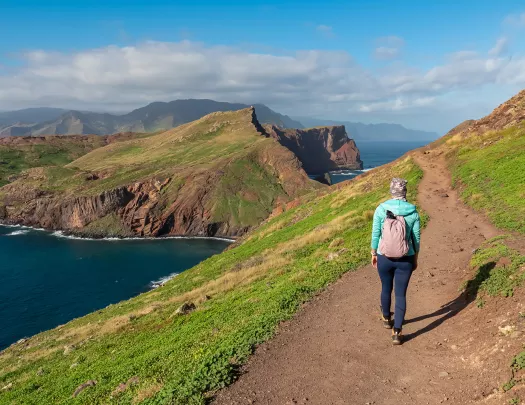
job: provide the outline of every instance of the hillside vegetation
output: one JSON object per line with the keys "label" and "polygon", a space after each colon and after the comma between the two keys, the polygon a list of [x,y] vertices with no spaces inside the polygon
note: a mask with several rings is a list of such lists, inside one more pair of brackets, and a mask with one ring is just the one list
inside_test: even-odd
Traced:
{"label": "hillside vegetation", "polygon": [[[163,287],[88,315],[14,345],[0,353],[0,386],[10,387],[0,392],[0,403],[19,404],[63,403],[74,404],[140,403],[149,404],[202,404],[213,391],[233,381],[239,367],[253,351],[255,346],[271,337],[279,322],[292,316],[300,304],[345,272],[356,269],[366,263],[369,257],[369,235],[373,211],[379,202],[389,197],[389,181],[394,175],[409,179],[410,200],[415,200],[417,187],[423,173],[409,156],[396,162],[370,172],[353,181],[306,195],[281,214],[272,218],[246,236],[232,248],[203,262],[178,276]],[[92,159],[88,156],[76,162],[80,167],[99,170],[112,162],[116,153],[135,153],[140,144],[134,144],[135,149],[121,146],[104,151],[104,159]]]}
{"label": "hillside vegetation", "polygon": [[102,147],[110,143],[151,136],[155,135],[155,133],[120,133],[106,136],[94,136],[96,135],[78,136],[14,137],[0,139],[0,187],[12,181],[16,180],[18,174],[27,169],[38,167],[58,166],[62,167],[97,148]]}
{"label": "hillside vegetation", "polygon": [[48,166],[63,166],[96,148],[106,144],[103,137],[89,136],[84,139],[80,139],[76,137],[48,137],[44,139],[34,139],[24,142],[24,140],[16,142],[0,142],[0,187],[8,183],[15,178],[17,174],[24,170],[35,167]]}
{"label": "hillside vegetation", "polygon": [[318,183],[309,179],[295,155],[266,134],[258,121],[253,107],[238,111],[213,113],[198,120],[164,132],[113,143],[97,149],[64,166],[42,167],[25,171],[16,181],[1,188],[4,220],[53,229],[62,229],[95,236],[147,236],[180,235],[237,236],[266,219],[274,209],[305,193],[323,187]]}
{"label": "hillside vegetation", "polygon": [[484,133],[466,137],[457,134],[446,143],[454,148],[450,153],[453,182],[455,186],[460,188],[462,199],[468,204],[487,215],[498,228],[525,233],[525,192],[524,188],[525,180],[525,170],[519,170],[525,167],[525,129],[522,125],[506,129],[489,131]]}
{"label": "hillside vegetation", "polygon": [[488,216],[495,225],[501,229],[525,233],[525,188],[525,125],[525,90],[495,109],[491,114],[477,121],[472,120],[466,121],[450,131],[447,135],[435,143],[433,147],[438,148],[446,154],[452,173],[454,186],[459,188],[464,202]]}

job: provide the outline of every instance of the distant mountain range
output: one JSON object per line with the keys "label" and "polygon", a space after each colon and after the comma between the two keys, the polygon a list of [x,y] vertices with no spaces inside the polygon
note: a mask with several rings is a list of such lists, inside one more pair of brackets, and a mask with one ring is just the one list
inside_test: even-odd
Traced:
{"label": "distant mountain range", "polygon": [[[245,104],[222,102],[204,99],[188,99],[168,102],[155,102],[122,115],[84,111],[68,110],[57,108],[31,108],[7,112],[0,112],[0,137],[87,134],[103,135],[121,132],[152,132],[164,129],[169,129],[199,119],[212,112],[241,110],[250,106]],[[391,141],[433,140],[438,138],[438,133],[409,129],[397,124],[366,124],[351,122],[318,119],[305,117],[295,118],[280,114],[261,104],[254,104],[258,119],[263,124],[270,124],[285,129],[337,125],[344,125],[350,137],[356,140]]]}
{"label": "distant mountain range", "polygon": [[440,137],[439,133],[420,130],[408,129],[401,125],[397,124],[382,123],[376,124],[366,124],[355,122],[328,120],[304,117],[294,117],[295,120],[298,120],[307,127],[311,127],[333,125],[344,125],[347,131],[349,137],[358,141],[423,141],[432,141]]}
{"label": "distant mountain range", "polygon": [[10,126],[19,123],[27,124],[53,120],[69,110],[58,108],[53,108],[42,107],[38,108],[30,108],[14,111],[0,112],[0,127]]}
{"label": "distant mountain range", "polygon": [[[241,110],[250,106],[245,104],[221,102],[202,99],[188,99],[169,102],[155,102],[124,115],[117,115],[106,113],[87,112],[48,108],[36,108],[0,113],[0,137],[13,136],[71,135],[76,134],[91,134],[102,135],[120,132],[151,132],[163,129],[169,129],[198,119],[212,112]],[[261,104],[255,104],[257,115],[262,123],[271,124],[284,128],[303,128],[302,124],[285,115],[280,114]]]}

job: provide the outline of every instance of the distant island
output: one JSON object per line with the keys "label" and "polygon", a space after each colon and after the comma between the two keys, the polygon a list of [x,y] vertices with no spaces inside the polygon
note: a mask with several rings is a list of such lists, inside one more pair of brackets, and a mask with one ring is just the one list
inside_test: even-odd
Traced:
{"label": "distant island", "polygon": [[433,132],[421,130],[410,129],[398,124],[385,123],[371,124],[366,124],[358,122],[332,120],[326,119],[321,119],[306,117],[294,117],[294,119],[301,121],[302,124],[309,127],[322,126],[344,125],[349,134],[357,141],[433,141],[439,138],[440,134]]}

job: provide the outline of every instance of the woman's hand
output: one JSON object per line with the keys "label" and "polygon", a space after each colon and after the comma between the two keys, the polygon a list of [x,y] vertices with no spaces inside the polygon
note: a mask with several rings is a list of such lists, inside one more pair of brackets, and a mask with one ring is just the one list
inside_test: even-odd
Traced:
{"label": "woman's hand", "polygon": [[377,268],[377,255],[372,255],[371,263],[373,267]]}

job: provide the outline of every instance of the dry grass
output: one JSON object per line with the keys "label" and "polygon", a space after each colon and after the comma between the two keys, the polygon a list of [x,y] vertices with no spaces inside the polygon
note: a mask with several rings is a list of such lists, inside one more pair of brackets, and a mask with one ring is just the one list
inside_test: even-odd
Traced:
{"label": "dry grass", "polygon": [[51,348],[46,348],[29,351],[24,352],[21,356],[22,359],[26,360],[35,361],[39,359],[47,357],[53,354],[62,349],[62,347],[53,347]]}
{"label": "dry grass", "polygon": [[353,225],[358,221],[361,221],[361,217],[354,217],[355,211],[351,211],[335,218],[321,227],[315,229],[311,232],[291,240],[280,244],[273,250],[277,254],[282,254],[302,248],[308,245],[326,241],[344,229]]}
{"label": "dry grass", "polygon": [[163,385],[162,383],[158,382],[154,382],[154,383],[147,385],[146,386],[139,389],[132,403],[134,404],[138,404],[142,403],[145,399],[151,398],[155,395],[162,389]]}
{"label": "dry grass", "polygon": [[352,198],[358,195],[358,191],[357,193],[353,188],[354,187],[347,187],[342,189],[341,190],[341,191],[337,193],[333,200],[331,204],[331,208],[334,209],[340,208]]}
{"label": "dry grass", "polygon": [[[268,271],[272,270],[276,270],[285,266],[291,261],[279,255],[266,256],[261,264],[251,266],[235,271],[226,273],[220,277],[207,283],[200,287],[186,293],[180,296],[170,298],[166,303],[181,302],[196,301],[201,297],[206,295],[213,296],[217,294],[227,292],[244,285],[249,284],[261,277],[265,276]],[[161,306],[164,302],[158,302]]]}
{"label": "dry grass", "polygon": [[[280,230],[286,226],[286,222],[285,220],[281,220],[276,222],[263,231],[258,234],[257,237],[259,238],[263,238],[271,234],[276,231]],[[249,240],[250,239],[254,237],[255,236],[250,236]]]}
{"label": "dry grass", "polygon": [[459,133],[449,138],[445,143],[447,145],[454,145],[459,143],[463,141],[464,137],[465,136],[461,133]]}

